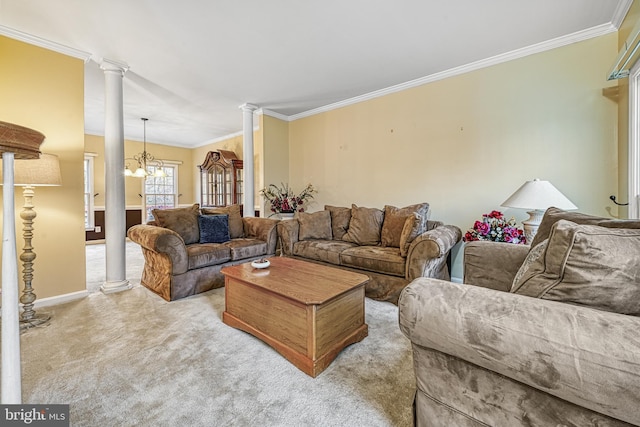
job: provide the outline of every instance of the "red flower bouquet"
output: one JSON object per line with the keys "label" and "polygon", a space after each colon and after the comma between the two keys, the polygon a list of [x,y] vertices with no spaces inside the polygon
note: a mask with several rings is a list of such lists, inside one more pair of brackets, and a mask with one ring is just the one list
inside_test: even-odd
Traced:
{"label": "red flower bouquet", "polygon": [[507,221],[501,212],[495,210],[487,214],[483,214],[482,221],[475,221],[473,228],[467,231],[463,239],[465,241],[489,240],[492,241],[519,244],[526,244],[526,239],[523,230],[516,227],[516,222],[514,217]]}

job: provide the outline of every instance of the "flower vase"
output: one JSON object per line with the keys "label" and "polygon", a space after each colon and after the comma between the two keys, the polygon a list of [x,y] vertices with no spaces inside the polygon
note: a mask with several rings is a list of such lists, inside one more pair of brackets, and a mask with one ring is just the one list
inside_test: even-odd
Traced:
{"label": "flower vase", "polygon": [[288,212],[282,212],[278,213],[279,218],[282,220],[289,220],[294,218],[295,212],[291,211],[286,211]]}

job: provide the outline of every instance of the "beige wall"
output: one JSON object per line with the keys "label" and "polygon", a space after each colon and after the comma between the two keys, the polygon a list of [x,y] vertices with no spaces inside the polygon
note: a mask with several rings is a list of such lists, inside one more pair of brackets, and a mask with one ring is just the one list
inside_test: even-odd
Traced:
{"label": "beige wall", "polygon": [[[194,192],[193,170],[196,166],[193,162],[191,153],[193,150],[179,147],[157,144],[147,141],[147,151],[156,158],[167,162],[176,161],[182,162],[178,166],[178,193],[182,195],[178,199],[178,204],[190,204],[195,203]],[[85,152],[97,154],[94,161],[94,193],[99,193],[94,199],[95,206],[103,208],[105,203],[105,181],[104,158],[104,136],[85,135]],[[134,177],[125,177],[125,203],[128,209],[141,208],[141,199],[139,195],[142,191],[142,179]],[[125,140],[125,157],[130,158],[143,151],[143,142]],[[129,161],[131,169],[135,170],[135,162]]]}
{"label": "beige wall", "polygon": [[[257,188],[261,189],[270,184],[274,184],[289,183],[289,123],[266,115],[262,115],[263,143],[263,152],[264,152],[262,169],[264,172]],[[259,202],[261,209],[261,216],[267,217],[271,215],[270,206],[260,195]],[[300,191],[304,186],[300,184],[300,188],[294,187],[295,191]]]}
{"label": "beige wall", "polygon": [[290,123],[289,181],[293,186],[312,182],[319,190],[313,210],[322,209],[324,204],[382,207],[386,204],[401,206],[424,201],[431,203],[432,217],[458,226],[464,231],[485,213],[497,208],[519,220],[527,217],[526,212],[501,208],[500,204],[527,180],[535,178],[549,180],[578,206],[580,211],[605,216],[612,205],[608,198],[618,190],[617,104],[602,95],[602,88],[616,84],[605,80],[606,73],[617,52],[617,34],[611,34],[526,57],[295,121]]}
{"label": "beige wall", "polygon": [[[83,61],[8,38],[0,36],[0,56],[2,64],[0,71],[0,120],[25,126],[42,132],[47,137],[41,147],[41,151],[58,155],[60,160],[63,185],[59,187],[37,187],[33,201],[37,214],[34,225],[33,247],[37,255],[34,266],[33,286],[39,299],[64,294],[86,290],[83,187],[84,113],[84,66]],[[21,189],[16,187],[17,249],[19,255],[23,248],[22,225],[19,214],[24,202]],[[20,265],[18,276],[22,276]]]}

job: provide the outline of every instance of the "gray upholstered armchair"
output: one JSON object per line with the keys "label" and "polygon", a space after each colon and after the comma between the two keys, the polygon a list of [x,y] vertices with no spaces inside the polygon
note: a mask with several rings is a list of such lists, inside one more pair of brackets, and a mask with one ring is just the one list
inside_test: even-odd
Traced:
{"label": "gray upholstered armchair", "polygon": [[412,342],[416,382],[415,413],[417,426],[607,426],[640,425],[640,262],[640,222],[610,220],[549,208],[531,247],[492,242],[468,242],[464,249],[465,285],[427,278],[418,278],[405,288],[399,300],[401,330]]}

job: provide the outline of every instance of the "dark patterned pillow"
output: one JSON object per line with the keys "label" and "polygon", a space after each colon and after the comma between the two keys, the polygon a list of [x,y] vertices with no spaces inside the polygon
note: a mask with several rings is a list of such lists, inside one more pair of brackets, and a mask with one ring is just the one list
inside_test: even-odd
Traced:
{"label": "dark patterned pillow", "polygon": [[331,220],[332,238],[335,240],[342,240],[344,236],[348,230],[351,218],[351,208],[343,207],[338,207],[327,205],[325,205],[324,209],[330,211]]}
{"label": "dark patterned pillow", "polygon": [[194,204],[193,206],[186,208],[164,209],[153,209],[152,212],[158,226],[170,229],[174,231],[181,236],[185,244],[191,244],[199,242],[198,216],[199,212],[199,204]]}
{"label": "dark patterned pillow", "polygon": [[223,243],[230,240],[229,230],[228,215],[199,215],[198,220],[200,232],[200,236],[199,243]]}
{"label": "dark patterned pillow", "polygon": [[221,207],[209,208],[203,207],[201,211],[203,215],[228,215],[229,219],[229,230],[231,239],[240,238],[244,237],[244,224],[241,213],[240,205],[230,205],[225,207]]}

